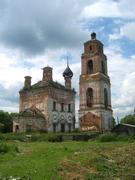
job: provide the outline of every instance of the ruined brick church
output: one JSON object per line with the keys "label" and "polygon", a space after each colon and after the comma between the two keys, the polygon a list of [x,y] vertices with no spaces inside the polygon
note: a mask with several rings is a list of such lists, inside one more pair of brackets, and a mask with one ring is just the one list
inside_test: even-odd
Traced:
{"label": "ruined brick church", "polygon": [[43,68],[43,79],[35,84],[31,85],[31,77],[26,75],[23,89],[19,91],[20,96],[20,100],[19,115],[13,122],[13,131],[16,132],[40,131],[46,132],[50,131],[55,132],[71,132],[75,127],[75,95],[76,93],[74,89],[72,89],[71,85],[71,81],[73,74],[73,73],[69,67],[69,65],[67,65],[67,67],[63,73],[63,74],[65,81],[65,86],[60,84],[60,83],[53,81],[53,72],[52,68],[47,66]]}
{"label": "ruined brick church", "polygon": [[[31,77],[26,75],[25,79],[24,86],[19,92],[20,96],[20,100],[19,115],[13,122],[13,131],[16,132],[39,131],[68,132],[72,132],[75,128],[75,96],[76,92],[71,86],[71,81],[73,74],[67,63],[67,67],[63,73],[65,81],[65,86],[64,86],[57,82],[53,81],[53,72],[51,67],[47,67],[43,68],[43,79],[35,84],[31,85]],[[100,41],[96,39],[96,33],[91,33],[91,40],[84,43],[84,51],[81,57],[81,72],[79,86],[80,84],[80,96],[79,119],[79,126],[80,130],[85,131],[93,130],[96,131],[107,131],[112,129],[113,123],[112,125],[113,120],[112,115],[111,100],[110,79],[108,75],[107,64],[107,58],[103,51],[103,45]]]}

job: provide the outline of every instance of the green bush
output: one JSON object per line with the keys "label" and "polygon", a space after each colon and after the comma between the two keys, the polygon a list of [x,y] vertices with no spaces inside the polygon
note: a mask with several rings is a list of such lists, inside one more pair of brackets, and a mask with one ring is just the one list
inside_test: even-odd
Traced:
{"label": "green bush", "polygon": [[2,142],[1,144],[0,142],[0,154],[4,154],[8,152],[9,150],[9,146],[6,144]]}
{"label": "green bush", "polygon": [[7,134],[3,134],[3,139],[6,140],[17,140],[21,142],[23,142],[27,141],[27,139],[26,134],[22,133],[5,133]]}
{"label": "green bush", "polygon": [[1,142],[0,145],[0,154],[4,154],[10,152],[19,152],[19,150],[18,146],[17,146],[14,144],[11,145],[4,142]]}
{"label": "green bush", "polygon": [[108,142],[117,141],[117,135],[113,133],[106,133],[99,136],[99,141],[102,142]]}
{"label": "green bush", "polygon": [[28,134],[24,133],[1,133],[0,136],[0,140],[4,140],[9,141],[7,140],[11,141],[9,140],[14,141],[18,141],[22,142],[31,141],[33,142],[38,141],[48,141],[48,139],[57,135],[60,135],[56,133],[57,134],[51,133],[39,133],[35,132],[35,133]]}
{"label": "green bush", "polygon": [[47,139],[49,140],[47,141],[52,142],[62,142],[63,141],[62,136],[63,135],[56,135]]}
{"label": "green bush", "polygon": [[76,135],[73,135],[73,140],[78,141],[88,141],[89,139],[89,135],[85,134],[80,134]]}
{"label": "green bush", "polygon": [[5,138],[3,134],[1,132],[0,134],[0,140],[5,140]]}
{"label": "green bush", "polygon": [[72,132],[73,133],[79,133],[80,132],[79,128],[75,128]]}
{"label": "green bush", "polygon": [[117,136],[117,140],[119,141],[123,141],[134,142],[135,140],[135,136],[132,136],[124,134],[121,134]]}

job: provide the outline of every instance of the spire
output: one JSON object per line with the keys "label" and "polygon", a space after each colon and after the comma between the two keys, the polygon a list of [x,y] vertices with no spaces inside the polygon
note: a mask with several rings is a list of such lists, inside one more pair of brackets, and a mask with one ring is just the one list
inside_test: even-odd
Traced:
{"label": "spire", "polygon": [[67,68],[69,66],[68,57],[67,55]]}

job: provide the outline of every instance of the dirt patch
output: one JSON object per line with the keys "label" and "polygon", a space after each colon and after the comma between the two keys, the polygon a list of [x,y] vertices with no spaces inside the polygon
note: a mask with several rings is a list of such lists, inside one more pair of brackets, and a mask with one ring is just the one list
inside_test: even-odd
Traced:
{"label": "dirt patch", "polygon": [[59,175],[65,180],[84,180],[85,177],[84,176],[85,174],[90,173],[96,173],[94,169],[93,168],[89,168],[82,166],[80,162],[78,162],[74,163],[67,159],[64,159],[60,166],[59,171]]}

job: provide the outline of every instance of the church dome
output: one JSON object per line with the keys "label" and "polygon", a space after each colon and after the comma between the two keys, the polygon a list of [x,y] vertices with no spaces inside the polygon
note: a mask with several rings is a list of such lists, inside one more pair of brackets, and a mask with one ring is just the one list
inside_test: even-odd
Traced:
{"label": "church dome", "polygon": [[67,64],[67,67],[63,73],[63,76],[66,78],[72,78],[73,77],[73,73]]}

